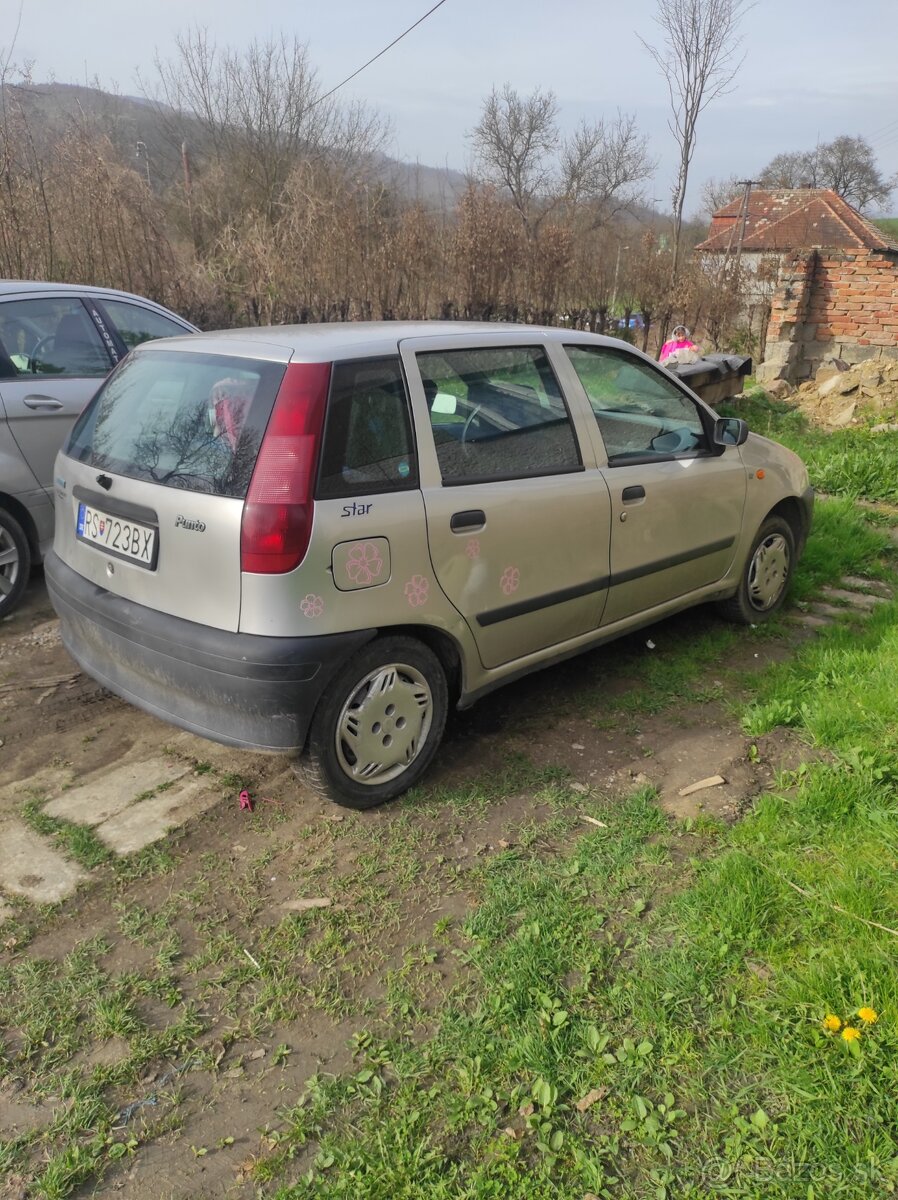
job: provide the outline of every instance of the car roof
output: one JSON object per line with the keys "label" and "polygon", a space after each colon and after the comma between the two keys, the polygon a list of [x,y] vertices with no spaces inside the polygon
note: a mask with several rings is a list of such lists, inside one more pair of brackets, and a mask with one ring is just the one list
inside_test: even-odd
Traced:
{"label": "car roof", "polygon": [[103,299],[132,301],[155,309],[162,313],[172,316],[184,324],[190,326],[190,322],[171,310],[147,297],[117,289],[86,285],[27,280],[0,279],[0,299],[11,296],[65,294],[88,295]]}
{"label": "car roof", "polygon": [[523,333],[540,341],[547,338],[633,348],[621,341],[567,328],[492,322],[430,321],[341,322],[244,328],[203,332],[186,338],[177,337],[145,343],[145,347],[170,351],[185,350],[288,361],[292,358],[313,362],[396,354],[398,343],[410,339],[502,336],[513,332],[517,341]]}
{"label": "car roof", "polygon": [[41,281],[6,279],[0,279],[0,295],[40,292],[56,292],[101,295],[125,298],[146,302],[152,304],[157,303],[141,296],[116,289],[68,283],[58,283],[50,281]]}

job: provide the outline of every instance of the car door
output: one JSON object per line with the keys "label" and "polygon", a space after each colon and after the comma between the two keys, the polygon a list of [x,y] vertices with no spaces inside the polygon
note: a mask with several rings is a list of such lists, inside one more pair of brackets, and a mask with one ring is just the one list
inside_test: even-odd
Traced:
{"label": "car door", "polygon": [[551,365],[546,343],[538,334],[507,333],[465,341],[457,337],[406,340],[400,347],[415,406],[421,476],[431,560],[439,585],[470,626],[483,666],[494,668],[590,632],[597,626],[608,589],[610,501],[602,475],[596,470],[588,435],[589,412],[571,413]]}
{"label": "car door", "polygon": [[51,491],[54,459],[76,419],[116,361],[80,298],[70,293],[35,298],[9,298],[0,303],[0,397],[11,432],[23,456],[43,489]]}
{"label": "car door", "polygon": [[748,482],[738,447],[714,447],[710,438],[713,415],[647,359],[617,348],[582,344],[566,346],[566,352],[591,405],[607,461],[604,471],[611,498],[611,589],[602,620],[603,626],[683,597],[721,579],[732,563],[741,526]]}

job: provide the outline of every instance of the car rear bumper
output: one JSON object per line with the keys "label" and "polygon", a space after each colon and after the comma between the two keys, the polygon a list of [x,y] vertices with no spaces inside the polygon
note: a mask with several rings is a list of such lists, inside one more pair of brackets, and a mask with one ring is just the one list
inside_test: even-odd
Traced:
{"label": "car rear bumper", "polygon": [[287,638],[231,633],[163,614],[114,595],[83,578],[51,551],[46,558],[45,575],[50,596],[60,620],[63,644],[85,672],[128,702],[178,727],[222,743],[256,751],[300,752],[305,744],[308,727],[319,698],[334,674],[361,647],[376,635],[373,629],[328,636]]}

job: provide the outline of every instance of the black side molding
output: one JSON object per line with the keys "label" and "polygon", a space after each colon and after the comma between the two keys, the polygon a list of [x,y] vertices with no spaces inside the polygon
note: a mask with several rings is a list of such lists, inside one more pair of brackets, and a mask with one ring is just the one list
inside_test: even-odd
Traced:
{"label": "black side molding", "polygon": [[734,544],[736,536],[730,536],[694,549],[660,559],[613,575],[611,581],[612,586],[628,582],[704,557],[726,550]]}
{"label": "black side molding", "polygon": [[477,623],[482,627],[487,627],[512,618],[530,613],[606,589],[610,582],[610,578],[606,576],[563,589],[504,606],[477,615]]}

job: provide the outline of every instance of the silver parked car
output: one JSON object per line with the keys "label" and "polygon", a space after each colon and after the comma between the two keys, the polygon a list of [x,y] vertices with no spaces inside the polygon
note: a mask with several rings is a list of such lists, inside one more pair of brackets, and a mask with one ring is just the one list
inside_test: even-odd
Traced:
{"label": "silver parked car", "polygon": [[22,595],[32,562],[39,562],[53,540],[52,476],[54,459],[75,421],[105,377],[133,346],[151,339],[192,332],[195,327],[151,301],[115,290],[38,282],[0,281],[0,616],[8,616]]}
{"label": "silver parked car", "polygon": [[813,498],[804,466],[793,453],[716,414],[648,356],[612,339],[557,329],[477,324],[393,323],[308,326],[219,332],[143,346],[115,371],[80,419],[55,467],[57,533],[45,571],[66,646],[85,670],[121,696],[180,727],[237,747],[307,754],[304,769],[314,784],[341,802],[363,809],[400,794],[422,775],[440,743],[449,704],[468,706],[501,684],[699,602],[714,600],[736,621],[760,623],[780,607],[811,522]]}

